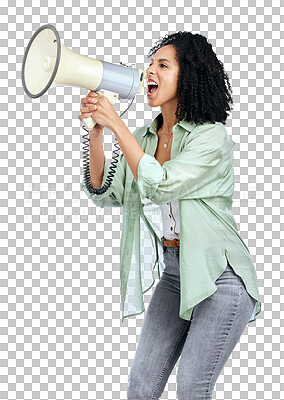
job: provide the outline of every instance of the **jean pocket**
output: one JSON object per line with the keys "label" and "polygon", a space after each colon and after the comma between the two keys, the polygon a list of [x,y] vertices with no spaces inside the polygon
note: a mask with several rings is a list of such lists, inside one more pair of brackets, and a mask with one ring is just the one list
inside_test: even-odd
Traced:
{"label": "jean pocket", "polygon": [[227,270],[229,269],[230,272],[233,277],[237,280],[238,280],[239,286],[240,287],[246,288],[245,287],[245,285],[243,280],[240,275],[237,274],[234,270],[232,266],[228,263],[226,271]]}
{"label": "jean pocket", "polygon": [[241,277],[238,275],[237,275],[232,266],[228,263],[224,271],[218,278],[216,281],[216,283],[224,283],[231,284],[235,286],[238,285],[239,287],[244,286]]}

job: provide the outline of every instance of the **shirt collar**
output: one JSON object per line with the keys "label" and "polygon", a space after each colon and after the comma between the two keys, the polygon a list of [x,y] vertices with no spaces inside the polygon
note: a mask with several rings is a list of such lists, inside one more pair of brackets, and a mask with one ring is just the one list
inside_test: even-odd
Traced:
{"label": "shirt collar", "polygon": [[[162,119],[162,113],[160,113],[151,123],[146,126],[146,129],[143,135],[144,136],[149,132],[153,134],[157,134],[158,127],[159,123],[159,120]],[[186,121],[186,117],[185,115],[184,119],[179,122],[176,125],[175,124],[173,129],[178,125],[187,131],[191,132],[196,125],[194,122],[190,122]]]}

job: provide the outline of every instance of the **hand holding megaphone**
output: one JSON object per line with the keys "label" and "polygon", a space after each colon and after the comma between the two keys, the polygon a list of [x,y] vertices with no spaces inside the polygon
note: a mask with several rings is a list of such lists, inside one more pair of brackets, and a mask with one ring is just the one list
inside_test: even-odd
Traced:
{"label": "hand holding megaphone", "polygon": [[81,98],[81,104],[82,108],[80,110],[81,114],[78,117],[82,122],[91,119],[93,123],[95,123],[94,127],[93,128],[90,132],[90,133],[99,134],[103,133],[103,129],[104,127],[99,124],[95,122],[91,116],[94,110],[94,109],[90,107],[93,107],[95,103],[95,99],[91,95],[92,91],[90,91],[86,97]]}
{"label": "hand holding megaphone", "polygon": [[114,123],[119,117],[113,107],[112,103],[106,95],[105,93],[106,91],[101,90],[98,92],[90,91],[87,96],[81,99],[81,103],[83,107],[81,109],[81,114],[77,117],[86,125],[87,124],[91,129],[98,124],[101,128],[106,127],[112,129]]}

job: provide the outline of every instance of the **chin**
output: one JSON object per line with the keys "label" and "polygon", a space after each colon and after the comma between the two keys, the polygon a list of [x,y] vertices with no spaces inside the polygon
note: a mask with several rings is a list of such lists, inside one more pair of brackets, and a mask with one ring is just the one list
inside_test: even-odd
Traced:
{"label": "chin", "polygon": [[148,106],[152,108],[156,108],[160,107],[160,104],[155,105],[157,104],[149,104],[148,102]]}
{"label": "chin", "polygon": [[150,107],[159,107],[160,105],[160,103],[154,100],[151,100],[153,99],[147,97],[147,102]]}

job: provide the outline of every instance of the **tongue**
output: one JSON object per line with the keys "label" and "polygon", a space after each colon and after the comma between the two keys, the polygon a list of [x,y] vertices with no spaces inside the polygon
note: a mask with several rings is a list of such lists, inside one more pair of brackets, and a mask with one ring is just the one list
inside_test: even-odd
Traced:
{"label": "tongue", "polygon": [[158,86],[152,86],[150,90],[150,93],[154,93],[158,88]]}

